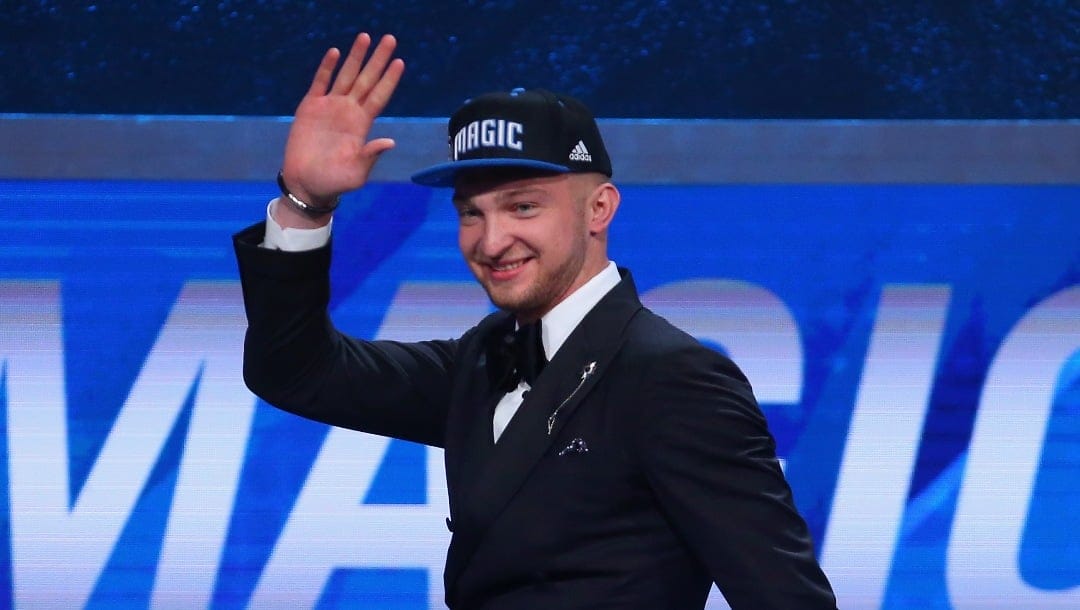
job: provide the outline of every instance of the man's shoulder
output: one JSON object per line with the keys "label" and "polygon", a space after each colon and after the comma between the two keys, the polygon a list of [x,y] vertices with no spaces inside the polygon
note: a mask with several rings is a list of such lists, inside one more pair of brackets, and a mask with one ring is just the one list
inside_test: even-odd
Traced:
{"label": "man's shoulder", "polygon": [[626,333],[627,345],[648,353],[656,352],[661,353],[686,350],[708,349],[696,338],[646,307],[642,307],[627,326]]}
{"label": "man's shoulder", "polygon": [[626,361],[633,363],[642,370],[656,374],[661,371],[686,372],[688,368],[702,370],[707,369],[720,372],[739,381],[746,381],[745,376],[734,361],[718,347],[709,346],[644,306],[628,325],[625,332],[623,350]]}

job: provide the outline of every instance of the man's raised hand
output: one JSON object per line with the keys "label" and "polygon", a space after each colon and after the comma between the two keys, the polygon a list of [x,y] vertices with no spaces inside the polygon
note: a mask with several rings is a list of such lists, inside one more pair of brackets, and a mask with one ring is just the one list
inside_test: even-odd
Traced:
{"label": "man's raised hand", "polygon": [[371,44],[371,37],[365,32],[357,36],[335,78],[333,74],[340,56],[338,49],[332,48],[324,56],[315,74],[310,88],[298,106],[288,138],[282,170],[287,187],[295,196],[316,207],[330,206],[338,195],[362,187],[379,155],[394,146],[394,141],[388,138],[367,139],[375,119],[383,110],[397,87],[404,69],[404,61],[392,57],[397,43],[392,35],[384,35],[368,59],[364,59]]}

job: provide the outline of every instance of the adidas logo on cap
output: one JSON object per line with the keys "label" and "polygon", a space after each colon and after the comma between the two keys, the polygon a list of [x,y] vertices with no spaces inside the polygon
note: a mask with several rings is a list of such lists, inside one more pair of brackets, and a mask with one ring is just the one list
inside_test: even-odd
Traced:
{"label": "adidas logo on cap", "polygon": [[569,161],[588,162],[592,162],[592,156],[584,145],[583,141],[579,140],[579,142],[574,146],[569,155]]}

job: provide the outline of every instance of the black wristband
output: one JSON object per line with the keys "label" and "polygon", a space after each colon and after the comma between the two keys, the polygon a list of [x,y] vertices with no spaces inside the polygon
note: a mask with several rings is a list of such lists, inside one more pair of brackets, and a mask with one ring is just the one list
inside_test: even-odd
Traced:
{"label": "black wristband", "polygon": [[340,196],[336,198],[330,206],[324,207],[316,207],[304,202],[291,193],[285,183],[282,171],[279,170],[277,177],[277,182],[283,197],[297,210],[311,218],[318,218],[331,213],[337,208],[340,203]]}

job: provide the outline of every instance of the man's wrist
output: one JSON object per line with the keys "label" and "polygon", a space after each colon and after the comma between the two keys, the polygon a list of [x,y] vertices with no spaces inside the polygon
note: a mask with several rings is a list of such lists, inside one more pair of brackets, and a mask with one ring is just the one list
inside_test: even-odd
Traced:
{"label": "man's wrist", "polygon": [[272,206],[272,218],[281,228],[306,229],[315,229],[326,226],[330,221],[332,214],[309,214],[299,207],[289,198],[289,194],[298,199],[309,196],[302,190],[298,189],[299,194],[288,190],[295,185],[280,171],[277,180],[282,195],[276,200],[277,204]]}
{"label": "man's wrist", "polygon": [[304,191],[297,188],[286,179],[284,171],[280,170],[277,176],[277,182],[283,198],[291,207],[305,216],[314,219],[322,218],[332,213],[340,203],[340,195],[332,197],[328,202],[322,198],[314,197]]}

